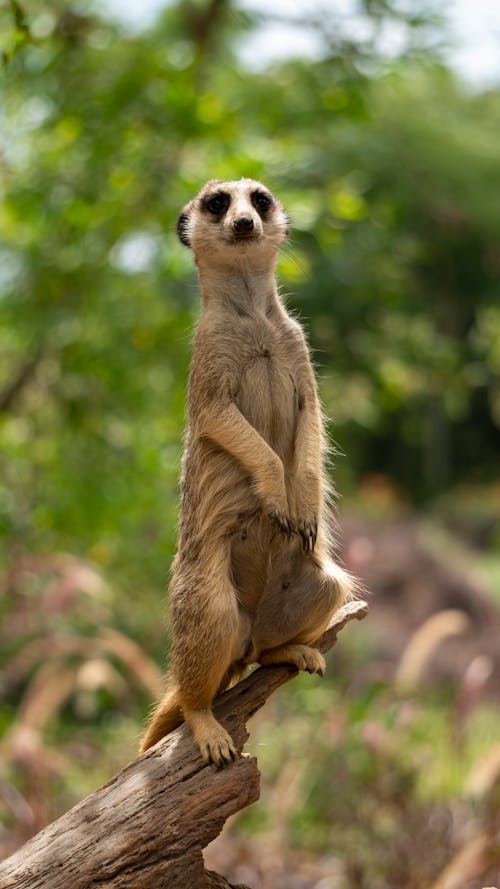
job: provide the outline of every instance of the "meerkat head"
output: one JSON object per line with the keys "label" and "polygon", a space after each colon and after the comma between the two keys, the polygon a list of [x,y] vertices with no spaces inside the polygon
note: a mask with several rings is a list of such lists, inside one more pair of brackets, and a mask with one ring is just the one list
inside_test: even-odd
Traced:
{"label": "meerkat head", "polygon": [[249,179],[243,178],[238,181],[211,180],[206,183],[196,197],[185,206],[178,220],[177,229],[180,240],[187,246],[192,248],[197,262],[203,261],[228,265],[236,264],[243,259],[247,262],[269,259],[277,254],[280,246],[287,238],[289,229],[289,218],[282,205],[262,183]]}

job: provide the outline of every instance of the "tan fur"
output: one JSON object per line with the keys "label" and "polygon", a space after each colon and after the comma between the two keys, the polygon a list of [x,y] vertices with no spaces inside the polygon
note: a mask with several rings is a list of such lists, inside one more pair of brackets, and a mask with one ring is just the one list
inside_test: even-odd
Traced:
{"label": "tan fur", "polygon": [[[178,224],[181,239],[192,247],[199,272],[202,295],[202,311],[196,331],[188,395],[189,418],[182,469],[182,495],[178,551],[173,565],[170,592],[173,640],[168,692],[155,712],[140,749],[145,750],[178,724],[183,714],[205,759],[222,766],[237,755],[231,739],[210,712],[213,700],[249,663],[293,662],[298,668],[322,673],[325,661],[311,645],[322,634],[334,611],[354,593],[354,579],[332,560],[329,530],[331,523],[327,483],[323,472],[326,451],[321,410],[308,349],[300,324],[288,315],[276,288],[275,259],[288,231],[288,219],[282,206],[261,183],[245,179],[237,182],[210,181],[185,208]],[[222,193],[229,205],[223,213],[209,212],[207,200]],[[259,208],[256,196],[264,194],[271,202],[268,209]],[[251,231],[237,232],[243,217]]]}

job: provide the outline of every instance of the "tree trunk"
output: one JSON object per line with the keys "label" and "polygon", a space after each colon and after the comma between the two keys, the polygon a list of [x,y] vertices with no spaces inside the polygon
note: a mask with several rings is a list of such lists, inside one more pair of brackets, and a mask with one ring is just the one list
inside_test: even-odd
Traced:
{"label": "tree trunk", "polygon": [[[202,849],[219,834],[227,817],[259,798],[259,774],[255,757],[244,754],[222,771],[204,764],[192,741],[188,728],[184,724],[129,765],[107,783],[33,838],[15,854],[0,864],[0,888],[5,889],[95,889],[104,886],[108,889],[205,889],[231,886],[224,878],[204,869]],[[284,665],[260,668],[222,695],[214,704],[215,715],[230,733],[240,753],[248,736],[246,722],[278,687],[298,673],[297,669]],[[348,621],[363,618],[367,612],[366,602],[352,602],[338,611],[316,646],[324,653],[335,644],[337,634]]]}

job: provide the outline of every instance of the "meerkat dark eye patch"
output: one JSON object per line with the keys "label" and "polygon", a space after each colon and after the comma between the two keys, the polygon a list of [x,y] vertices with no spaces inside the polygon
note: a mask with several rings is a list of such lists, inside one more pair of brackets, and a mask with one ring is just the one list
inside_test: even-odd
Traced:
{"label": "meerkat dark eye patch", "polygon": [[252,204],[259,214],[264,214],[271,208],[272,204],[272,199],[267,193],[256,191],[251,194],[251,200]]}
{"label": "meerkat dark eye patch", "polygon": [[202,204],[202,209],[210,213],[215,216],[220,217],[227,211],[230,203],[230,199],[229,195],[223,192],[218,192],[218,193],[203,199]]}

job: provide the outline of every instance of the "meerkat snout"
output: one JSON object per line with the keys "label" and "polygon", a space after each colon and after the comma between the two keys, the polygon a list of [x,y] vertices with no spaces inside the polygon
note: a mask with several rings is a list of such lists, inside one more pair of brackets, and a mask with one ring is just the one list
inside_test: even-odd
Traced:
{"label": "meerkat snout", "polygon": [[254,230],[254,222],[252,218],[248,216],[243,215],[233,221],[233,228],[236,234],[245,236],[246,235]]}

